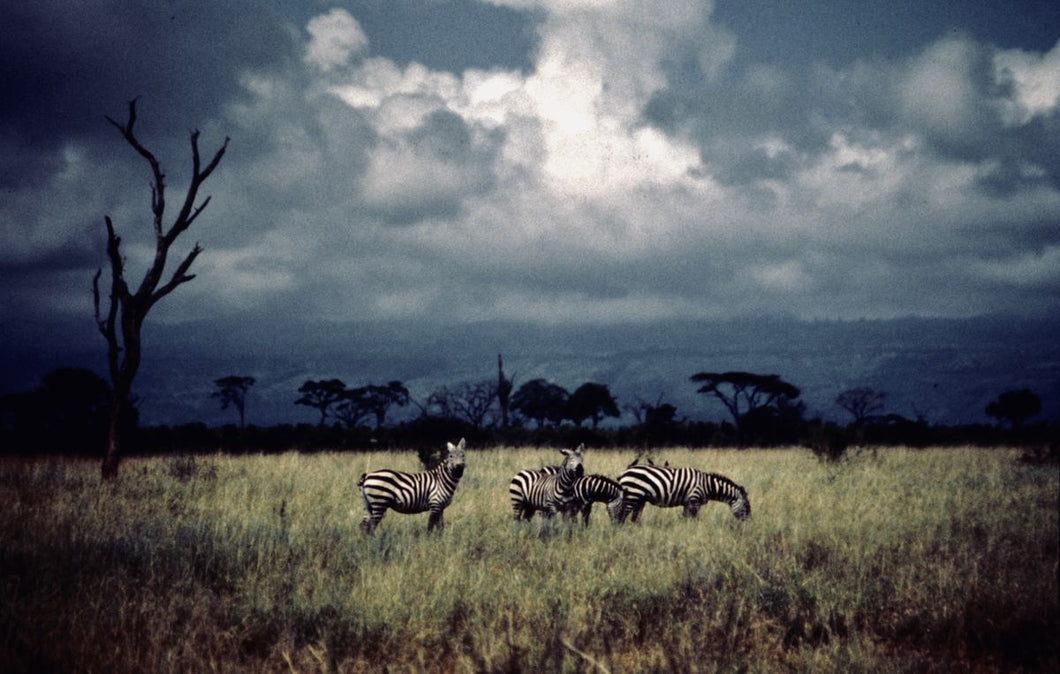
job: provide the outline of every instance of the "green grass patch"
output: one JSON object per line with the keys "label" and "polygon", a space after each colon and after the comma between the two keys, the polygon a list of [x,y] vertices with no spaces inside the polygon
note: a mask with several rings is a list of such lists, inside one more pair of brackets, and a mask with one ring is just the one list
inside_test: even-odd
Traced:
{"label": "green grass patch", "polygon": [[[721,503],[704,508],[696,521],[683,519],[679,510],[647,507],[639,523],[614,527],[599,506],[589,528],[560,522],[513,523],[506,488],[516,470],[556,462],[556,451],[500,448],[472,452],[441,535],[426,534],[426,516],[386,515],[374,537],[363,537],[357,527],[363,512],[356,481],[363,471],[383,467],[419,470],[415,453],[334,453],[129,459],[115,486],[99,485],[97,463],[72,460],[0,461],[0,671],[620,671],[815,670],[876,672],[945,669],[1056,671],[1058,664],[1058,473],[1056,467],[1028,465],[1011,449],[889,449],[822,464],[807,450],[670,450],[655,458],[724,474],[748,489],[754,519],[739,524]],[[636,452],[588,451],[586,469],[616,477]]]}

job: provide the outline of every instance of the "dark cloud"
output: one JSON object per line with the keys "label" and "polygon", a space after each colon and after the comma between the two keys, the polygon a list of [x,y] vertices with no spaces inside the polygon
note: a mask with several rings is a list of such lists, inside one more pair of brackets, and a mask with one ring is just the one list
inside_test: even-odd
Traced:
{"label": "dark cloud", "polygon": [[[712,20],[708,4],[677,0],[661,12],[630,5],[571,9],[560,3],[372,3],[347,9],[323,6],[311,31],[312,8],[276,9],[246,0],[238,4],[173,1],[134,11],[128,2],[40,3],[2,9],[21,38],[0,44],[0,57],[18,66],[2,75],[0,202],[0,273],[25,307],[73,306],[47,296],[77,287],[77,303],[103,257],[102,216],[113,216],[134,270],[151,253],[146,166],[102,116],[124,119],[128,98],[141,94],[139,131],[166,166],[171,204],[177,203],[188,171],[188,131],[199,126],[204,153],[232,137],[222,166],[204,189],[215,198],[184,244],[202,243],[197,280],[169,298],[156,317],[172,322],[236,312],[281,317],[485,320],[494,317],[593,322],[780,313],[808,318],[983,313],[1018,305],[1039,312],[1057,304],[1055,271],[1060,129],[1048,82],[1059,52],[1032,39],[1011,46],[963,24],[923,30],[902,37],[878,4],[860,12],[814,5],[785,32],[772,14],[752,29],[724,3]],[[833,50],[824,39],[803,29],[836,26]],[[856,23],[884,32],[859,43]]]}
{"label": "dark cloud", "polygon": [[1,11],[6,33],[18,39],[4,39],[0,57],[6,65],[0,84],[0,120],[26,142],[46,149],[67,135],[98,134],[103,114],[120,115],[127,100],[140,95],[155,107],[152,122],[162,128],[189,129],[212,115],[236,87],[241,71],[266,67],[290,56],[293,45],[289,30],[259,3],[241,0],[225,4],[199,0],[148,3],[100,0],[71,3],[46,0],[32,3],[6,3]]}

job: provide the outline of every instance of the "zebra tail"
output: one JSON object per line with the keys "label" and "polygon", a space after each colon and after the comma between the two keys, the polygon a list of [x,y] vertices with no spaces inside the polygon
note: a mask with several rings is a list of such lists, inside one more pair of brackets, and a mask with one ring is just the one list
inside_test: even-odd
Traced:
{"label": "zebra tail", "polygon": [[362,473],[358,481],[357,486],[363,486],[367,473]]}

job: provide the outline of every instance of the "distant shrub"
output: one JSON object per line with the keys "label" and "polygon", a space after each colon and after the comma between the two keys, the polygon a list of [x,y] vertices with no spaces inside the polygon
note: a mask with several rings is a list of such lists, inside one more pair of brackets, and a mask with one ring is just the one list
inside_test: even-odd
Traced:
{"label": "distant shrub", "polygon": [[216,468],[211,464],[202,469],[199,462],[194,455],[180,455],[167,458],[166,461],[167,472],[169,476],[181,483],[187,483],[193,478],[197,477],[202,478],[212,478],[216,477]]}
{"label": "distant shrub", "polygon": [[1020,458],[1022,462],[1034,465],[1060,464],[1060,442],[1054,441],[1047,443],[1039,444],[1026,448],[1023,454]]}
{"label": "distant shrub", "polygon": [[846,429],[831,425],[825,425],[813,429],[809,439],[806,444],[820,461],[833,463],[841,461],[845,456],[850,445],[850,434]]}

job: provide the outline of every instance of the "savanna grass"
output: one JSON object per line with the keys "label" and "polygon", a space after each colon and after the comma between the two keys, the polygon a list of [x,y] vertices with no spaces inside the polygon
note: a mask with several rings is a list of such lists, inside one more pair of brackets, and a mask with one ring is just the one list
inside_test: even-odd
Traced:
{"label": "savanna grass", "polygon": [[[419,470],[414,453],[182,457],[127,460],[116,486],[100,486],[97,464],[65,460],[0,461],[0,593],[0,671],[38,671],[661,671],[774,670],[895,671],[946,669],[1053,671],[1057,665],[1058,474],[1056,468],[1023,465],[1011,449],[885,450],[855,455],[837,464],[819,462],[807,451],[670,450],[655,459],[722,473],[748,488],[754,519],[739,524],[720,503],[704,508],[696,521],[650,505],[637,525],[612,526],[599,505],[588,528],[557,521],[513,523],[507,496],[507,481],[517,470],[557,462],[557,451],[499,448],[472,452],[441,535],[426,535],[426,516],[386,515],[374,537],[362,537],[357,526],[363,511],[355,484],[362,471],[383,467]],[[587,451],[586,469],[616,477],[635,451]]]}

